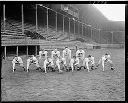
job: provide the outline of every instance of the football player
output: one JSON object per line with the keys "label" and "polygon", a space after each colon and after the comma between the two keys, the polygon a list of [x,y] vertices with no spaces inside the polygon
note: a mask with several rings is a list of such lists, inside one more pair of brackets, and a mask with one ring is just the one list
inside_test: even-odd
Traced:
{"label": "football player", "polygon": [[95,64],[94,59],[95,58],[91,55],[88,55],[88,57],[84,59],[83,65],[86,69],[87,67],[88,72],[90,72],[89,66],[90,67],[92,68],[90,69],[94,69]]}
{"label": "football player", "polygon": [[39,70],[40,69],[42,68],[40,67],[37,59],[33,54],[32,56],[29,56],[31,57],[27,59],[27,73],[29,69],[29,67],[31,64],[35,64]]}
{"label": "football player", "polygon": [[76,58],[79,58],[84,59],[85,55],[85,54],[84,50],[80,49],[79,48],[76,52]]}
{"label": "football player", "polygon": [[47,57],[48,52],[43,49],[44,50],[39,51],[39,59],[44,58],[46,59]]}
{"label": "football player", "polygon": [[97,68],[100,64],[101,62],[103,69],[104,72],[104,67],[105,63],[109,63],[111,67],[111,70],[114,70],[113,63],[111,59],[111,57],[107,52],[106,54],[102,56],[97,65]]}
{"label": "football player", "polygon": [[59,72],[63,72],[62,71],[60,67],[60,59],[59,61],[60,55],[60,51],[59,51],[56,49],[54,49],[51,54],[51,57],[53,61],[54,67],[55,69],[57,67],[59,70]]}
{"label": "football player", "polygon": [[50,58],[46,58],[46,60],[44,62],[44,67],[45,73],[47,73],[47,69],[52,69],[52,71],[54,67],[53,60]]}
{"label": "football player", "polygon": [[62,61],[66,64],[64,64],[67,69],[68,69],[70,65],[71,55],[71,51],[68,47],[64,47],[66,48],[63,50]]}
{"label": "football player", "polygon": [[80,49],[78,49],[76,53],[76,56],[79,60],[79,68],[76,68],[80,70],[83,66],[83,62],[85,57],[85,53],[84,50]]}
{"label": "football player", "polygon": [[79,58],[75,58],[77,57],[75,56],[74,55],[70,62],[70,65],[73,73],[73,70],[78,68],[79,66]]}
{"label": "football player", "polygon": [[12,61],[13,68],[13,72],[16,70],[15,67],[16,64],[20,65],[23,69],[24,67],[24,71],[25,71],[25,67],[23,66],[23,62],[21,57],[17,56],[16,55]]}

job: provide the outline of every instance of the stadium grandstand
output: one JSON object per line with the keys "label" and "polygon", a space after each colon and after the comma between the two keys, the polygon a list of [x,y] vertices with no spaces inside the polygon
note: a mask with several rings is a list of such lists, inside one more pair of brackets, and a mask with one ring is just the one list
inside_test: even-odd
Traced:
{"label": "stadium grandstand", "polygon": [[87,4],[10,4],[3,4],[2,6],[1,15],[2,13],[1,20],[1,32],[2,52],[2,56],[6,57],[10,55],[16,54],[17,55],[25,54],[29,55],[31,54],[35,54],[37,55],[39,51],[42,47],[47,49],[50,48],[54,47],[61,48],[65,46],[69,46],[69,47],[73,48],[77,45],[87,48],[101,47],[105,44],[111,45],[113,44],[117,44],[120,46],[124,46],[125,40],[125,36],[124,23],[122,22],[112,22],[108,20],[95,8],[91,5]]}

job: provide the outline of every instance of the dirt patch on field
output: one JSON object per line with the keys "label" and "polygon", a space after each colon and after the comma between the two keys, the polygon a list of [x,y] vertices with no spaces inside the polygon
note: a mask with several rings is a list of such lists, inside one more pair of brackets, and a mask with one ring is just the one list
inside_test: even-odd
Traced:
{"label": "dirt patch on field", "polygon": [[[116,68],[117,69],[113,71],[107,68],[106,69],[104,73],[101,68],[101,67],[88,73],[87,70],[76,71],[72,72],[65,72],[61,74],[60,74],[56,72],[50,72],[46,74],[39,71],[33,70],[35,69],[32,70],[28,73],[22,70],[23,69],[19,69],[14,73],[12,72],[11,67],[11,61],[4,62],[3,60],[2,65],[2,75],[3,79],[1,79],[2,97],[2,101],[124,101],[125,99],[125,59],[124,50],[115,49],[113,50],[109,50],[111,53],[113,62],[114,62]],[[100,50],[90,51],[88,50],[86,54],[90,54],[94,55],[96,59],[95,61],[98,62],[98,61],[102,54],[108,50]]]}

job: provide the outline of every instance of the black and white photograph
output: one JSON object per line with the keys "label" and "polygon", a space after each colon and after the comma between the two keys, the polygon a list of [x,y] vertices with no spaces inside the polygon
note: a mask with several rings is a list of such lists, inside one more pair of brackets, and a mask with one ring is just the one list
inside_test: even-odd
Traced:
{"label": "black and white photograph", "polygon": [[14,2],[1,2],[1,70],[1,102],[7,101],[11,102],[12,101],[125,101],[125,12],[126,4],[110,4],[106,2],[102,2],[98,1],[81,3],[71,2],[43,2],[44,1],[36,2],[18,2],[12,1]]}

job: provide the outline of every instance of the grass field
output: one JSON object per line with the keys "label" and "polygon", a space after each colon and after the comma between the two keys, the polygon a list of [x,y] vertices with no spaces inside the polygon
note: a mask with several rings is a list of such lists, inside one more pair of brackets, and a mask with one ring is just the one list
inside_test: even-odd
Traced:
{"label": "grass field", "polygon": [[[88,73],[87,70],[76,71],[72,72],[65,72],[61,74],[57,72],[50,72],[46,74],[35,70],[34,69],[32,70],[28,73],[19,68],[13,74],[11,66],[11,62],[10,60],[6,61],[2,61],[2,75],[3,79],[1,79],[2,99],[2,101],[124,101],[125,99],[125,50],[123,49],[98,49],[96,50],[87,50],[86,52],[86,56],[91,53],[95,58],[95,62],[97,63],[100,58],[104,53],[108,52],[111,54],[113,63],[114,63],[116,69],[113,71],[108,68],[106,68],[104,72],[102,71],[101,66],[99,68]],[[74,54],[74,51],[71,53]]]}

